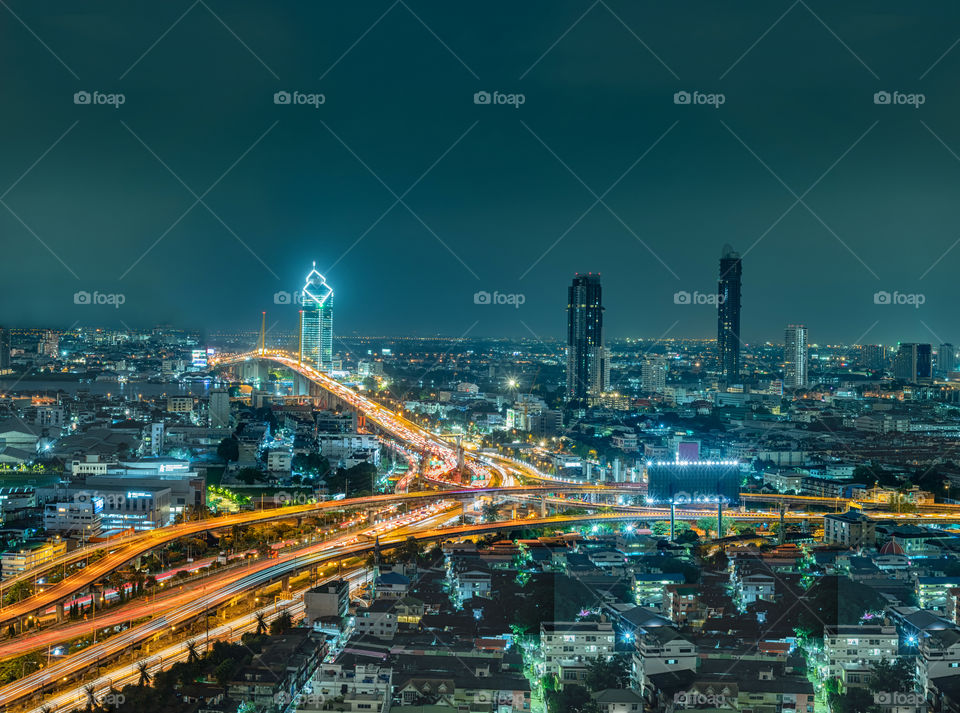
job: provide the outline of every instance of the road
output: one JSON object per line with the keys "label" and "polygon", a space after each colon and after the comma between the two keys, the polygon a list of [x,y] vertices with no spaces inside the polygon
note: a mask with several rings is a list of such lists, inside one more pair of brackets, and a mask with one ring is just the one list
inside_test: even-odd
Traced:
{"label": "road", "polygon": [[[96,665],[103,659],[144,641],[176,629],[206,611],[214,609],[247,591],[261,587],[283,576],[352,555],[365,553],[374,547],[372,541],[387,526],[393,529],[391,542],[400,542],[423,527],[441,529],[434,527],[456,517],[455,507],[442,501],[420,511],[400,516],[390,523],[382,523],[361,533],[368,536],[364,540],[357,534],[345,535],[282,554],[276,559],[267,559],[227,575],[217,586],[207,585],[200,590],[184,591],[158,607],[156,601],[135,603],[118,612],[120,623],[152,616],[149,620],[63,658],[0,689],[0,704],[8,704],[26,697],[55,682]],[[42,633],[9,642],[11,646],[19,646],[27,651],[49,644],[49,637]],[[52,631],[64,642],[68,629],[80,635],[91,630],[91,622],[82,622],[78,625]],[[104,628],[103,620],[97,620],[97,629]]]}

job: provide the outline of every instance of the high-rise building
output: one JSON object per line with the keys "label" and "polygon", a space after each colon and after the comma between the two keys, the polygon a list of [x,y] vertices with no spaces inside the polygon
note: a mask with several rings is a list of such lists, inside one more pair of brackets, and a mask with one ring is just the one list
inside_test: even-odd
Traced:
{"label": "high-rise building", "polygon": [[59,357],[59,334],[50,330],[44,330],[38,342],[37,348],[38,354],[54,359]]}
{"label": "high-rise building", "polygon": [[807,328],[800,324],[790,324],[784,333],[783,348],[783,385],[789,389],[803,389],[807,384]]}
{"label": "high-rise building", "polygon": [[802,325],[788,325],[785,331],[784,366],[784,386],[788,388],[805,388],[808,382],[808,349],[807,328]]}
{"label": "high-rise building", "polygon": [[10,367],[10,334],[9,330],[3,327],[0,327],[0,372],[7,371]]}
{"label": "high-rise building", "polygon": [[230,400],[228,390],[223,388],[215,388],[210,391],[208,407],[209,425],[214,428],[225,428],[230,426]]}
{"label": "high-rise building", "polygon": [[648,393],[655,394],[661,394],[665,391],[667,367],[666,362],[663,358],[657,357],[645,359],[643,364],[641,373],[643,390]]}
{"label": "high-rise building", "polygon": [[740,326],[742,266],[740,255],[729,245],[725,245],[721,254],[717,304],[718,314],[718,354],[721,380],[725,382],[736,382],[740,374]]}
{"label": "high-rise building", "polygon": [[948,343],[944,343],[939,346],[937,357],[937,370],[939,375],[944,376],[956,370],[956,350],[953,344]]}
{"label": "high-rise building", "polygon": [[894,377],[899,380],[905,381],[909,383],[918,383],[928,381],[932,378],[932,349],[930,344],[910,343],[900,343],[894,361]]}
{"label": "high-rise building", "polygon": [[307,277],[302,292],[302,302],[300,348],[300,359],[321,371],[330,371],[333,367],[333,291],[322,276],[316,269],[315,264]]}
{"label": "high-rise building", "polygon": [[859,347],[860,359],[860,364],[867,369],[876,370],[883,370],[886,366],[886,351],[884,345],[863,345]]}
{"label": "high-rise building", "polygon": [[582,275],[578,273],[568,289],[567,373],[567,399],[580,400],[603,393],[609,386],[607,358],[603,338],[603,313],[601,285],[599,274]]}

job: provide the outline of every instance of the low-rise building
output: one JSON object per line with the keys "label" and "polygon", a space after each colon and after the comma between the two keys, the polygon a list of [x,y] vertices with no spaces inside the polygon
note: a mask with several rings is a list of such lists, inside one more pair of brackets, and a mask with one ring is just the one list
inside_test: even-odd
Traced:
{"label": "low-rise building", "polygon": [[362,636],[371,636],[379,639],[392,640],[398,631],[398,619],[394,607],[394,602],[389,600],[379,600],[373,602],[368,608],[357,610],[354,624],[356,633]]}
{"label": "low-rise building", "polygon": [[313,694],[305,697],[306,701],[297,707],[298,711],[330,710],[325,707],[334,699],[341,699],[346,711],[365,711],[369,713],[389,713],[391,705],[393,673],[391,668],[378,666],[374,664],[357,664],[353,667],[330,663],[319,665],[314,674],[312,684]]}
{"label": "low-rise building", "polygon": [[67,548],[66,541],[58,537],[48,540],[35,540],[27,541],[6,550],[0,555],[0,562],[2,562],[2,577],[8,577],[13,576],[47,563],[59,556],[66,554]]}
{"label": "low-rise building", "polygon": [[348,580],[339,579],[313,588],[304,593],[305,619],[307,623],[313,624],[326,617],[338,617],[343,618],[347,616],[349,607],[349,593],[350,589]]}
{"label": "low-rise building", "polygon": [[880,625],[842,626],[826,626],[824,634],[824,654],[826,661],[822,674],[824,678],[842,678],[842,668],[849,665],[858,666],[865,664],[874,664],[883,659],[893,660],[898,654],[898,635],[896,627]]}
{"label": "low-rise building", "polygon": [[556,675],[562,662],[581,662],[599,657],[609,658],[613,654],[615,647],[615,635],[611,622],[545,622],[541,624],[540,631],[541,648],[544,659],[544,672],[549,675]]}
{"label": "low-rise building", "polygon": [[832,544],[850,548],[871,547],[876,544],[876,523],[869,517],[857,510],[851,510],[844,513],[826,513],[823,518],[824,528],[823,540],[825,544]]}

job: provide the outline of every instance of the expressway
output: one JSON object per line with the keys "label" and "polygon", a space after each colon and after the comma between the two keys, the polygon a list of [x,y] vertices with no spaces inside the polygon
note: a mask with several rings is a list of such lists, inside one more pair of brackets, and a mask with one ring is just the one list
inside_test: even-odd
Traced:
{"label": "expressway", "polygon": [[[297,372],[362,414],[384,432],[432,462],[422,475],[444,490],[364,497],[236,514],[133,535],[109,546],[115,549],[70,577],[0,611],[0,626],[59,602],[143,553],[178,538],[208,530],[341,510],[352,507],[371,507],[426,499],[475,497],[485,495],[533,496],[561,492],[596,493],[636,492],[635,488],[590,486],[547,476],[528,464],[494,454],[464,452],[464,464],[477,488],[464,488],[449,475],[457,469],[458,453],[449,443],[398,414],[278,350],[266,350],[222,357],[213,364],[226,365],[253,359],[268,360]],[[373,543],[335,535],[330,539],[265,564],[210,591],[193,592],[189,599],[173,601],[159,610],[146,611],[143,616],[159,615],[144,624],[132,628],[0,689],[0,702],[19,699],[44,686],[91,666],[95,661],[152,636],[284,574],[370,551]],[[410,533],[417,539],[441,539],[513,529],[554,527],[634,520],[670,519],[670,508],[616,506],[620,512],[570,516],[535,517],[490,523],[437,527]],[[771,522],[781,520],[780,512],[726,512],[729,519]],[[377,529],[385,547],[405,540],[389,523]],[[677,518],[686,519],[716,516],[714,508],[678,509]],[[782,516],[787,523],[819,519],[822,515],[787,512]],[[57,560],[53,568],[84,558],[86,551],[70,560]],[[956,516],[943,512],[942,521],[956,521]],[[20,580],[36,578],[36,571],[23,574]],[[514,485],[529,480],[542,484],[536,486]],[[506,487],[492,487],[500,479]]]}
{"label": "expressway", "polygon": [[[0,689],[0,703],[8,703],[25,697],[51,683],[95,665],[98,661],[146,639],[157,635],[252,589],[263,586],[288,574],[372,551],[375,547],[374,542],[356,537],[343,536],[285,554],[278,560],[270,560],[224,586],[199,593],[193,592],[186,602],[160,616],[90,647]],[[388,533],[390,523],[384,528],[380,546],[384,549],[402,544],[409,537],[419,540],[441,540],[518,529],[539,529],[669,518],[670,510],[666,508],[637,508],[630,512],[600,513],[584,515],[558,515],[546,517],[532,517],[487,523],[417,529],[424,522],[414,519],[407,526]],[[780,513],[743,513],[729,512],[730,519],[774,522],[779,520]],[[681,511],[683,520],[715,516],[714,509],[689,509]],[[799,522],[817,518],[801,513],[789,513],[783,518],[788,522]],[[914,515],[903,515],[899,517],[912,519]]]}
{"label": "expressway", "polygon": [[[281,519],[317,515],[353,508],[374,508],[404,502],[432,501],[437,499],[438,491],[421,491],[411,493],[389,494],[328,501],[234,514],[197,521],[191,521],[126,537],[116,545],[112,542],[100,544],[98,549],[110,548],[106,555],[57,583],[39,587],[37,593],[17,603],[0,608],[0,627],[45,609],[88,587],[102,577],[151,550],[185,536],[195,535],[207,531],[244,525],[259,524]],[[562,492],[589,493],[614,493],[620,491],[600,486],[558,484],[554,486],[516,486],[508,488],[443,489],[443,498],[462,499],[503,492],[532,495]],[[56,563],[48,562],[21,575],[2,581],[2,589],[7,589],[16,581],[33,582],[45,573],[63,566],[68,562],[76,563],[90,556],[90,549],[83,549],[69,561],[59,557]]]}
{"label": "expressway", "polygon": [[[64,678],[72,676],[98,664],[102,660],[142,642],[174,630],[207,611],[214,609],[252,589],[262,587],[282,577],[373,549],[372,539],[387,527],[393,528],[391,542],[397,543],[425,528],[432,532],[444,530],[439,527],[459,514],[458,509],[441,502],[425,508],[420,512],[399,517],[364,531],[368,536],[366,540],[355,534],[341,536],[281,554],[277,559],[268,559],[230,573],[215,586],[208,584],[199,589],[187,590],[168,600],[132,604],[117,612],[122,622],[150,617],[148,621],[125,630],[105,640],[82,649],[12,683],[0,688],[0,704],[8,704],[28,696]],[[51,634],[43,633],[20,637],[9,645],[20,648],[22,653],[50,644]],[[52,631],[60,641],[89,632],[94,622],[82,622]],[[101,630],[106,625],[103,619],[96,622],[96,628]]]}

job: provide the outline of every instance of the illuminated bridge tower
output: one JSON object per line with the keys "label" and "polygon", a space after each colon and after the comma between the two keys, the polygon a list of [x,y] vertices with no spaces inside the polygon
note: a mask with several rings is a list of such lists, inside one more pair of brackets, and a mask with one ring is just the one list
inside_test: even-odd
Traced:
{"label": "illuminated bridge tower", "polygon": [[333,369],[333,291],[326,282],[324,277],[316,270],[315,265],[307,277],[302,292],[302,308],[300,343],[300,360],[322,372],[327,372]]}

